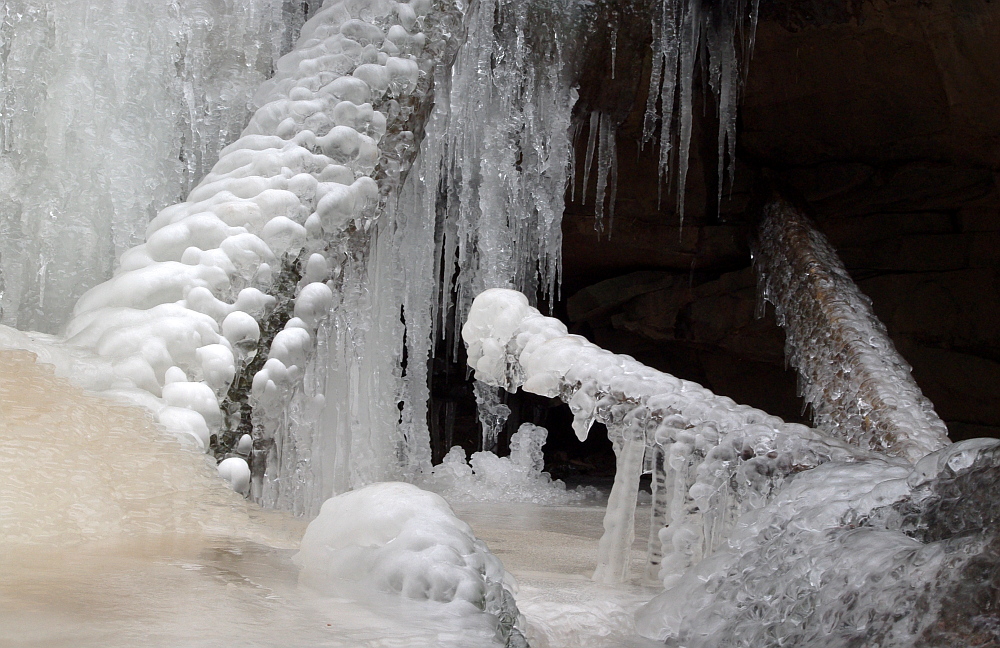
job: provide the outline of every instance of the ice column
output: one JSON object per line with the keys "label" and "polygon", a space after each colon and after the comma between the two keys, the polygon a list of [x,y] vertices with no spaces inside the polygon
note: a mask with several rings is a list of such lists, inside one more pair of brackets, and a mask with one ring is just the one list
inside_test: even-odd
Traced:
{"label": "ice column", "polygon": [[765,206],[753,250],[761,301],[774,303],[778,322],[786,331],[786,355],[799,374],[800,391],[811,408],[816,425],[859,446],[879,450],[914,462],[949,443],[945,426],[911,376],[909,366],[897,352],[884,327],[872,311],[870,300],[856,287],[830,243],[795,206],[778,197]]}
{"label": "ice column", "polygon": [[723,545],[741,513],[764,506],[790,474],[835,459],[850,461],[868,454],[839,440],[719,396],[698,385],[649,368],[631,358],[610,353],[568,332],[560,321],[540,315],[519,292],[493,288],[477,295],[461,334],[468,347],[468,360],[478,380],[512,390],[519,388],[548,397],[558,397],[567,403],[574,417],[573,427],[580,438],[585,439],[594,420],[605,424],[618,457],[618,471],[608,507],[595,580],[618,583],[626,577],[634,530],[635,497],[640,474],[652,470],[658,487],[652,518],[660,545],[648,551],[649,571],[663,558],[656,577],[667,584],[687,568]]}
{"label": "ice column", "polygon": [[57,332],[65,325],[76,300],[88,289],[111,276],[117,257],[141,240],[146,226],[158,210],[179,200],[214,165],[219,150],[237,137],[251,114],[250,100],[257,87],[269,76],[278,57],[288,49],[304,19],[305,3],[276,0],[190,0],[145,2],[74,0],[9,0],[0,5],[0,322],[26,330]]}

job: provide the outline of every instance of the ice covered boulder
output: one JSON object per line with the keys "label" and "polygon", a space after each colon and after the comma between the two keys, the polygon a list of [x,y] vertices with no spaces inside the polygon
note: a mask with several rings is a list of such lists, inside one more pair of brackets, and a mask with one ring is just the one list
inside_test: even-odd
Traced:
{"label": "ice covered boulder", "polygon": [[500,562],[474,534],[468,525],[456,517],[445,500],[437,495],[406,483],[389,482],[375,484],[328,499],[308,527],[294,561],[301,567],[300,583],[324,594],[360,598],[379,593],[399,596],[409,600],[450,607],[458,615],[490,614],[500,642],[510,646],[522,645],[521,633],[517,629],[518,613],[510,589],[514,584]]}

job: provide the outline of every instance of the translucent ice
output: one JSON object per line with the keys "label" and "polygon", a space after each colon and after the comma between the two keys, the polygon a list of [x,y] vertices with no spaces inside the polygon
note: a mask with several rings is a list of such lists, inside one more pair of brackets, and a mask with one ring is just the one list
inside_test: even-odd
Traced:
{"label": "translucent ice", "polygon": [[913,462],[949,443],[945,426],[910,374],[910,367],[897,352],[881,321],[874,315],[869,298],[862,294],[847,272],[832,246],[797,208],[780,198],[767,205],[753,247],[758,276],[760,307],[766,299],[775,305],[776,318],[786,332],[786,354],[791,365],[798,370],[801,395],[811,407],[815,425],[858,445],[902,456]]}
{"label": "translucent ice", "polygon": [[696,384],[650,369],[629,357],[612,354],[568,332],[560,321],[540,315],[521,294],[507,289],[486,290],[475,299],[462,332],[468,351],[468,362],[478,380],[512,390],[518,388],[545,396],[562,398],[574,416],[573,428],[583,440],[596,420],[605,424],[618,457],[616,479],[609,503],[596,578],[611,583],[625,579],[639,477],[644,472],[653,472],[653,528],[661,532],[649,541],[647,579],[666,581],[723,544],[740,514],[766,504],[785,478],[797,471],[835,459],[850,460],[867,455],[839,440],[721,397]]}
{"label": "translucent ice", "polygon": [[475,452],[467,463],[465,452],[460,446],[452,447],[441,463],[433,468],[430,474],[420,477],[418,483],[423,487],[438,493],[451,502],[528,502],[551,505],[564,505],[596,498],[598,493],[594,488],[568,490],[562,481],[553,479],[543,471],[544,461],[541,449],[547,437],[547,429],[524,422],[510,440],[511,453],[509,457],[500,457],[489,451]]}

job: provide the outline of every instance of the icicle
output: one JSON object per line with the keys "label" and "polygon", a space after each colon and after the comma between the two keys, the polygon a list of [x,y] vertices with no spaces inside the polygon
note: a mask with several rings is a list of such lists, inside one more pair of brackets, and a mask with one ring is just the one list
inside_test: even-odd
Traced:
{"label": "icicle", "polygon": [[632,545],[635,538],[634,517],[645,444],[644,439],[625,438],[617,457],[615,480],[604,520],[604,532],[598,546],[598,563],[593,577],[595,581],[607,584],[615,584],[625,582],[627,578]]}
{"label": "icicle", "polygon": [[[747,66],[753,45],[758,13],[757,0],[752,1],[748,12],[745,0],[724,3],[721,7],[708,7],[703,0],[661,0],[658,14],[653,19],[653,62],[643,128],[642,142],[649,141],[653,136],[656,121],[660,120],[659,141],[659,165],[660,187],[674,185],[677,192],[677,210],[680,223],[683,227],[686,182],[692,130],[695,67],[700,55],[703,69],[708,78],[704,80],[717,96],[719,108],[718,160],[720,205],[725,177],[725,157],[729,155],[728,176],[731,184],[735,161],[736,111],[741,80],[740,66],[737,57],[738,38],[742,41],[743,69]],[[676,153],[676,178],[670,176],[670,164]],[[747,34],[743,28],[748,18],[750,25]]]}
{"label": "icicle", "polygon": [[480,381],[474,381],[474,391],[477,404],[478,417],[481,425],[482,441],[482,451],[491,451],[495,449],[499,435],[503,428],[510,413],[510,409],[501,403],[498,389]]}
{"label": "icicle", "polygon": [[589,185],[589,176],[593,165],[594,153],[597,146],[598,136],[602,116],[600,112],[591,112],[588,133],[588,139],[585,160],[583,179],[583,187],[581,204],[586,204],[586,198]]}

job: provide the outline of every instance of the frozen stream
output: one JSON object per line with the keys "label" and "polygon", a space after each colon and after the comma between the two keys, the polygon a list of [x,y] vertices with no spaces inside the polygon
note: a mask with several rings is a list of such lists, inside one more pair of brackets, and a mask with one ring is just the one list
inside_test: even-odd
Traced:
{"label": "frozen stream", "polygon": [[[119,405],[75,387],[24,351],[0,351],[0,536],[0,646],[74,647],[211,646],[232,643],[244,646],[444,647],[469,648],[493,645],[489,629],[475,619],[438,615],[425,604],[404,603],[396,597],[362,603],[319,596],[297,585],[298,569],[291,561],[306,521],[249,505],[225,487],[199,455],[182,448],[152,425],[143,410]],[[534,648],[644,646],[632,630],[632,614],[653,592],[634,583],[613,588],[591,582],[604,508],[477,504],[462,504],[455,508],[519,581],[518,604],[528,621],[527,635]],[[644,548],[637,541],[633,553],[634,574],[640,574]],[[636,538],[646,538],[646,530],[637,528]]]}

